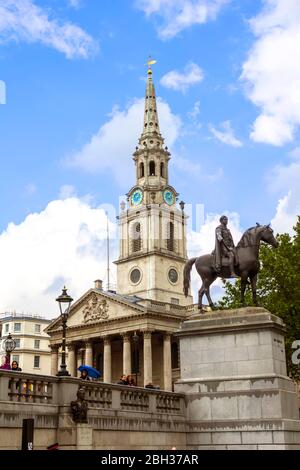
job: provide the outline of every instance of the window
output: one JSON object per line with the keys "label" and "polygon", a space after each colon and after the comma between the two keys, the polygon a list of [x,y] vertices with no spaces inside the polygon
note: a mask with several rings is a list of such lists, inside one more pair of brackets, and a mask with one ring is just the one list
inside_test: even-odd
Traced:
{"label": "window", "polygon": [[164,177],[164,164],[165,163],[161,162],[160,169],[161,176]]}
{"label": "window", "polygon": [[9,324],[7,324],[9,323],[5,324],[5,333],[8,333],[9,331]]}
{"label": "window", "polygon": [[141,271],[137,268],[136,268],[132,270],[130,274],[130,279],[133,284],[138,284],[141,278]]}
{"label": "window", "polygon": [[39,368],[40,366],[40,356],[34,356],[34,368]]}
{"label": "window", "polygon": [[140,164],[140,176],[139,174],[140,178],[144,177],[144,164],[142,161]]}
{"label": "window", "polygon": [[179,299],[177,298],[173,298],[172,296],[171,300],[171,304],[178,305],[179,305]]}
{"label": "window", "polygon": [[137,252],[141,250],[142,246],[141,231],[141,224],[138,222],[133,225],[132,236],[132,250],[133,252]]}
{"label": "window", "polygon": [[15,339],[16,348],[20,348],[20,339],[18,338],[19,339]]}
{"label": "window", "polygon": [[40,333],[41,331],[41,325],[39,324],[35,324],[35,333]]}
{"label": "window", "polygon": [[34,340],[34,349],[39,349],[40,347],[40,340]]}
{"label": "window", "polygon": [[169,222],[167,225],[167,249],[170,251],[174,251],[174,226],[173,222]]}
{"label": "window", "polygon": [[12,355],[12,362],[16,361],[19,365],[19,355]]}
{"label": "window", "polygon": [[14,323],[14,332],[20,332],[21,330],[21,323]]}
{"label": "window", "polygon": [[149,176],[155,176],[155,163],[154,161],[150,161],[149,168]]}
{"label": "window", "polygon": [[174,342],[173,341],[171,348],[171,359],[172,369],[176,369],[179,368],[179,360],[178,351],[179,353],[178,347],[178,343]]}

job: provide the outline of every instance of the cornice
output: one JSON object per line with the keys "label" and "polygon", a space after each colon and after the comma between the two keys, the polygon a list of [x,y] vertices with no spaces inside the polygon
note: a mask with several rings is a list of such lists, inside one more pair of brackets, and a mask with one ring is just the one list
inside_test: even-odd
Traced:
{"label": "cornice", "polygon": [[152,250],[154,251],[146,252],[141,252],[130,255],[125,258],[114,261],[114,264],[118,265],[119,264],[125,263],[129,261],[146,257],[153,256],[162,256],[162,257],[186,263],[187,259],[188,258],[177,255],[172,252],[168,252],[166,249],[166,252],[157,250]]}
{"label": "cornice", "polygon": [[[178,321],[179,324],[183,320],[182,315],[177,315],[161,312],[149,311],[141,313],[140,314],[130,315],[123,316],[92,323],[86,324],[74,325],[67,328],[67,331],[73,331],[86,329],[87,330],[95,326],[106,326],[111,324],[120,323],[124,323],[129,320],[133,321],[134,320],[144,318],[142,319],[153,318],[162,319],[173,321]],[[53,334],[61,331],[60,327],[59,329],[54,329],[50,332]],[[71,338],[67,338],[67,340]]]}

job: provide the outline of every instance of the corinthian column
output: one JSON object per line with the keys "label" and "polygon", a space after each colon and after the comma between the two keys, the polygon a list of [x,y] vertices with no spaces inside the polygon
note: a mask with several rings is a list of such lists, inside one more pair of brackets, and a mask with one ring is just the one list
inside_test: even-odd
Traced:
{"label": "corinthian column", "polygon": [[104,347],[103,368],[103,381],[107,383],[111,383],[112,379],[112,371],[111,350],[111,340],[109,336],[105,337],[104,338]]}
{"label": "corinthian column", "polygon": [[71,375],[71,376],[75,376],[77,375],[75,369],[76,365],[75,360],[75,347],[74,343],[69,343],[68,345],[67,343],[68,353],[68,357],[67,361],[68,365],[67,364],[67,369]]}
{"label": "corinthian column", "polygon": [[152,383],[152,344],[152,332],[150,331],[145,331],[143,336],[144,340],[144,348],[143,346],[144,354],[144,386],[145,386],[150,383]]}
{"label": "corinthian column", "polygon": [[92,343],[91,341],[87,341],[85,345],[85,365],[93,366],[93,354]]}
{"label": "corinthian column", "polygon": [[129,333],[128,335],[127,333],[123,335],[123,374],[128,375],[132,374],[131,373],[131,346]]}
{"label": "corinthian column", "polygon": [[59,349],[58,345],[50,345],[51,353],[51,375],[56,375],[58,372],[58,349]]}
{"label": "corinthian column", "polygon": [[171,334],[167,333],[164,335],[163,346],[163,360],[164,382],[164,390],[168,391],[172,391],[172,378],[171,357]]}

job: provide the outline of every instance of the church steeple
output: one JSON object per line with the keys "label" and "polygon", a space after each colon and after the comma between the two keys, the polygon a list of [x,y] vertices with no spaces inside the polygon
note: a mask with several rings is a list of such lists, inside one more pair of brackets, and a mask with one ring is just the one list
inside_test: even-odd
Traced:
{"label": "church steeple", "polygon": [[155,91],[155,87],[152,78],[152,70],[149,65],[147,82],[146,89],[145,101],[144,120],[143,130],[140,141],[146,141],[148,147],[151,139],[159,139],[162,147],[163,141],[160,132],[158,115],[157,110],[156,96]]}
{"label": "church steeple", "polygon": [[[184,305],[192,303],[192,298],[185,298],[182,289],[183,277],[183,269],[187,258],[186,247],[186,217],[182,209],[178,208],[176,203],[178,194],[169,183],[168,166],[170,155],[160,131],[156,97],[151,68],[149,66],[146,88],[143,129],[136,150],[133,154],[133,158],[136,168],[136,183],[127,193],[128,203],[127,211],[124,205],[118,218],[120,231],[120,251],[119,258],[116,262],[118,271],[118,292],[125,295],[134,295],[168,303],[172,302]],[[155,62],[150,60],[148,66]]]}
{"label": "church steeple", "polygon": [[[167,147],[164,147],[164,140],[160,131],[157,105],[155,87],[153,82],[151,65],[149,67],[146,88],[144,114],[143,130],[137,146],[133,156],[136,166],[136,185],[143,189],[144,193],[144,203],[163,203],[161,191],[168,185],[168,163],[170,159],[170,154]],[[154,63],[154,61],[149,61],[148,64]],[[177,196],[176,190],[173,196]]]}

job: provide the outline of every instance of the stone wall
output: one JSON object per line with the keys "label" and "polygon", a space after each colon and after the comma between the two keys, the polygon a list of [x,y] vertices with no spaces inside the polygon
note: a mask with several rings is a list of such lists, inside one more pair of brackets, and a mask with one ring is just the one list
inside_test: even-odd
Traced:
{"label": "stone wall", "polygon": [[[22,423],[24,418],[35,418],[34,449],[44,450],[54,442],[58,442],[61,449],[161,449],[168,450],[175,446],[185,450],[186,442],[185,401],[184,395],[134,387],[121,386],[95,382],[88,382],[75,378],[60,378],[52,376],[42,376],[0,371],[0,450],[21,448]],[[87,425],[75,424],[70,413],[70,401],[75,400],[79,384],[85,386],[89,409]]]}

